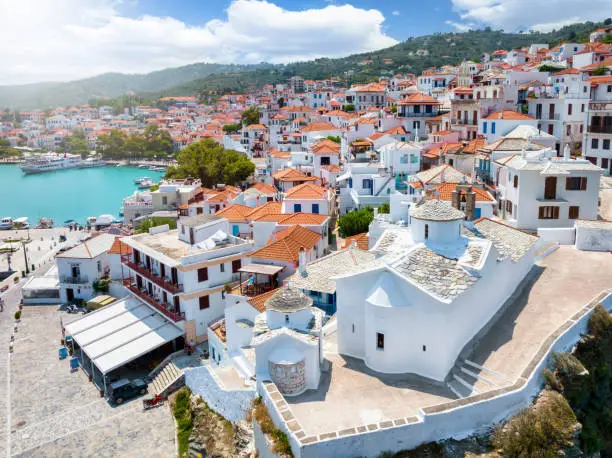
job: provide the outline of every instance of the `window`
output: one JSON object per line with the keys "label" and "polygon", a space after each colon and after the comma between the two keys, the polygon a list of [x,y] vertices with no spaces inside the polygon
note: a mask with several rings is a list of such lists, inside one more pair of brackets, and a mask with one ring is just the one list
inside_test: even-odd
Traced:
{"label": "window", "polygon": [[567,125],[566,128],[566,136],[570,136],[571,134],[571,125]]}
{"label": "window", "polygon": [[225,264],[223,263],[221,263],[219,267],[220,267],[220,272],[223,273],[225,272]]}
{"label": "window", "polygon": [[539,207],[539,219],[558,219],[559,217],[559,207],[557,206],[541,206],[543,207]]}
{"label": "window", "polygon": [[206,309],[210,307],[210,300],[209,296],[203,296],[199,298],[199,309],[201,310]]}
{"label": "window", "polygon": [[495,134],[496,128],[496,124],[497,123],[493,122],[491,124],[491,134]]}
{"label": "window", "polygon": [[289,316],[287,313],[285,316],[285,323],[288,324],[289,322]]}
{"label": "window", "polygon": [[302,212],[301,211],[301,204],[294,204],[294,213]]}
{"label": "window", "polygon": [[167,205],[167,196],[162,196],[162,205]]}
{"label": "window", "polygon": [[100,272],[102,271],[101,261],[97,261],[97,271]]}
{"label": "window", "polygon": [[420,121],[413,121],[413,129],[420,129]]}
{"label": "window", "polygon": [[513,211],[513,205],[511,201],[507,200],[506,201],[506,211],[508,215],[512,215]]}
{"label": "window", "polygon": [[312,213],[314,214],[318,214],[319,212],[319,204],[312,204]]}
{"label": "window", "polygon": [[422,351],[425,352],[426,352],[426,345],[423,345],[422,347]]}
{"label": "window", "polygon": [[572,113],[573,105],[572,104],[568,104],[568,115],[572,115]]}
{"label": "window", "polygon": [[602,149],[607,150],[611,149],[610,148],[610,139],[603,139],[602,144]]}
{"label": "window", "polygon": [[483,133],[486,134],[487,132],[487,122],[483,122]]}
{"label": "window", "polygon": [[198,272],[198,282],[203,282],[208,280],[208,269],[206,267],[198,269],[197,274]]}
{"label": "window", "polygon": [[583,124],[580,124],[579,129],[580,134],[584,133],[583,132]]}
{"label": "window", "polygon": [[591,148],[594,149],[598,149],[599,145],[599,142],[597,138],[592,138],[591,144]]}
{"label": "window", "polygon": [[355,326],[356,325],[352,324],[352,333],[356,332],[355,331]]}
{"label": "window", "polygon": [[585,104],[581,104],[581,112],[585,112]]}
{"label": "window", "polygon": [[376,334],[377,338],[377,349],[382,350],[384,350],[384,334],[382,333],[378,333]]}
{"label": "window", "polygon": [[514,175],[513,180],[513,184],[514,188],[517,188],[518,186],[518,175]]}
{"label": "window", "polygon": [[566,190],[586,190],[587,184],[587,178],[585,177],[567,177],[566,180]]}
{"label": "window", "polygon": [[612,85],[608,85],[607,87],[607,91],[608,93],[612,93]]}
{"label": "window", "polygon": [[571,219],[577,219],[579,216],[579,207],[577,206],[571,206],[569,207],[569,211],[568,218]]}
{"label": "window", "polygon": [[235,260],[233,261],[232,262],[232,273],[235,273],[239,271],[241,267],[241,260]]}
{"label": "window", "polygon": [[425,224],[424,231],[424,237],[427,241],[429,235],[429,231],[428,224]]}

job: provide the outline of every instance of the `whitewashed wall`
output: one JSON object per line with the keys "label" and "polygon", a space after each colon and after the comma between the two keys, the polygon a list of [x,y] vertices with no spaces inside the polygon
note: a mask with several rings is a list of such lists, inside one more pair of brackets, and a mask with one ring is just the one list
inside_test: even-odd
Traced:
{"label": "whitewashed wall", "polygon": [[576,229],[575,245],[577,249],[589,251],[612,251],[612,230],[601,228],[589,228],[582,226],[577,226]]}
{"label": "whitewashed wall", "polygon": [[255,389],[227,390],[221,386],[213,374],[209,366],[205,365],[200,367],[187,369],[185,371],[185,383],[191,390],[195,394],[200,395],[210,408],[231,422],[236,422],[245,418],[247,413],[251,408],[252,401],[256,398],[256,393]]}
{"label": "whitewashed wall", "polygon": [[537,233],[540,238],[542,242],[554,242],[558,243],[562,245],[573,245],[575,242],[575,230],[572,226],[572,228],[538,228]]}

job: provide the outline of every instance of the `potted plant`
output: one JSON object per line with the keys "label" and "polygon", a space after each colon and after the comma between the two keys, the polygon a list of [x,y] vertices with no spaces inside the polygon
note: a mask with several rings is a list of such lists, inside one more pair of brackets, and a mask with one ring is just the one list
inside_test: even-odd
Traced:
{"label": "potted plant", "polygon": [[21,321],[20,320],[21,315],[21,311],[19,310],[15,312],[14,317],[17,322]]}
{"label": "potted plant", "polygon": [[12,353],[13,351],[13,345],[10,345],[9,348],[9,353]]}

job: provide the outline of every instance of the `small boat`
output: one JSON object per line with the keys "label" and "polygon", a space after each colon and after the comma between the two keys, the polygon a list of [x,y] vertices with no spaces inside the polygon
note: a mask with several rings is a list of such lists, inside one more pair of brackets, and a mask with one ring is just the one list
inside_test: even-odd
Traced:
{"label": "small boat", "polygon": [[150,179],[146,178],[148,179],[143,180],[138,184],[138,188],[141,189],[147,189],[153,186],[154,182]]}
{"label": "small boat", "polygon": [[95,224],[94,225],[99,227],[102,226],[108,226],[112,224],[115,220],[115,216],[108,214],[103,214],[96,218]]}
{"label": "small boat", "polygon": [[93,224],[95,223],[97,218],[93,216],[89,216],[88,218],[87,216],[87,223],[89,224]]}
{"label": "small boat", "polygon": [[48,229],[53,227],[54,222],[52,219],[48,218],[41,218],[39,221],[38,225],[34,228],[41,229]]}
{"label": "small boat", "polygon": [[12,218],[10,217],[4,217],[0,219],[0,230],[8,230],[12,228],[14,223]]}
{"label": "small boat", "polygon": [[158,172],[163,172],[167,170],[165,168],[160,166],[155,166],[157,167],[152,167],[148,170]]}
{"label": "small boat", "polygon": [[13,223],[15,223],[13,225],[14,229],[29,229],[30,227],[28,217],[19,217],[21,218],[16,218]]}
{"label": "small boat", "polygon": [[141,164],[137,167],[143,169],[149,167],[145,164]]}
{"label": "small boat", "polygon": [[150,180],[150,178],[148,177],[138,177],[140,178],[135,178],[134,181],[135,184],[139,184],[146,180]]}
{"label": "small boat", "polygon": [[72,226],[77,224],[75,220],[69,219],[71,220],[67,220],[64,222],[64,226],[67,227]]}

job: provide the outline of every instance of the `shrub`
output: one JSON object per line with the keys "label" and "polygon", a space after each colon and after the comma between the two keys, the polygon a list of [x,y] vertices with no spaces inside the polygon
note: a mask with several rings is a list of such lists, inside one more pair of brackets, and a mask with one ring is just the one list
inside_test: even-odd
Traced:
{"label": "shrub", "polygon": [[19,277],[17,276],[15,277],[14,278],[14,283],[18,283],[19,281]]}
{"label": "shrub", "polygon": [[191,393],[188,387],[184,387],[177,393],[173,410],[173,414],[177,422],[177,434],[179,453],[179,457],[187,456],[189,445],[189,438],[194,427],[193,418],[190,409],[190,397]]}
{"label": "shrub", "polygon": [[522,411],[511,419],[504,425],[497,428],[492,437],[493,444],[505,456],[513,458],[539,456],[545,457],[550,456],[556,456],[571,443],[577,423],[576,417],[568,403],[562,395],[553,391],[546,391],[534,406]]}
{"label": "shrub", "polygon": [[378,213],[385,214],[389,214],[390,212],[390,204],[388,203],[382,203],[378,208]]}
{"label": "shrub", "polygon": [[365,208],[347,213],[346,215],[342,216],[338,219],[338,226],[339,232],[342,237],[347,237],[358,234],[368,232],[369,226],[373,219],[373,210],[370,206]]}
{"label": "shrub", "polygon": [[596,337],[603,337],[610,334],[612,330],[612,318],[605,308],[599,303],[595,308],[589,319],[588,328],[590,334]]}
{"label": "shrub", "polygon": [[14,315],[15,320],[19,320],[21,316],[21,311],[16,311]]}
{"label": "shrub", "polygon": [[253,401],[253,418],[257,421],[262,432],[271,439],[273,443],[272,452],[287,456],[293,456],[288,437],[285,433],[277,428],[270,417],[267,409],[260,396]]}

